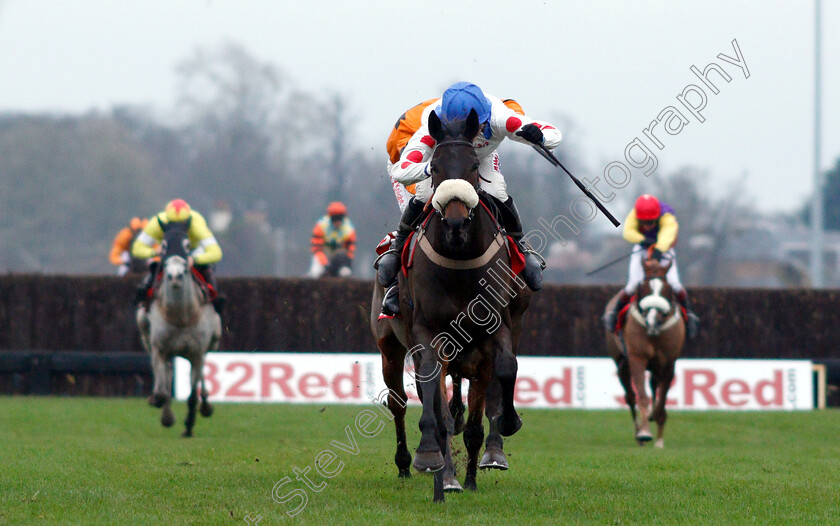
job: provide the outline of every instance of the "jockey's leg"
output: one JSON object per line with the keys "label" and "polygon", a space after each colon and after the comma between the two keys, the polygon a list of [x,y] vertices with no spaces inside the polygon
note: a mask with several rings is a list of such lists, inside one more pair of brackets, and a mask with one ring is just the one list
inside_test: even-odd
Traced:
{"label": "jockey's leg", "polygon": [[618,315],[631,299],[632,295],[627,293],[623,288],[620,293],[617,301],[613,309],[606,313],[603,318],[604,327],[606,331],[611,332],[615,331],[618,319]]}
{"label": "jockey's leg", "polygon": [[[396,181],[393,176],[389,175],[400,212],[403,213],[408,205],[409,202],[413,196],[411,192],[409,192],[406,186]],[[389,161],[388,166],[388,170],[389,174],[391,169],[392,164]]]}
{"label": "jockey's leg", "polygon": [[686,325],[686,335],[689,340],[695,339],[699,331],[700,321],[698,316],[692,311],[687,291],[681,283],[679,277],[676,256],[673,248],[668,251],[668,255],[671,256],[672,264],[666,275],[666,279],[673,290],[679,304],[685,309],[687,318]]}
{"label": "jockey's leg", "polygon": [[212,299],[213,306],[219,315],[221,315],[223,311],[226,299],[220,292],[214,274],[212,265],[195,265],[194,267],[202,276],[208,284],[212,287],[216,294]]}
{"label": "jockey's leg", "polygon": [[136,289],[135,302],[138,306],[143,306],[147,311],[150,303],[149,292],[152,289],[159,266],[159,261],[151,261],[148,266],[149,271],[141,283]]}
{"label": "jockey's leg", "polygon": [[545,261],[542,257],[527,241],[523,239],[523,229],[519,213],[512,197],[509,196],[507,200],[503,203],[510,213],[509,219],[507,214],[502,213],[505,218],[505,227],[507,232],[516,243],[525,258],[525,267],[522,273],[522,277],[526,283],[533,291],[537,291],[541,289],[543,280],[542,271],[546,266]]}
{"label": "jockey's leg", "polygon": [[607,331],[614,331],[616,326],[618,315],[622,309],[626,306],[638,286],[644,280],[644,273],[642,263],[644,249],[639,245],[635,245],[629,262],[628,279],[627,283],[620,293],[619,298],[614,308],[609,312],[605,313],[603,320],[604,326]]}
{"label": "jockey's leg", "polygon": [[389,250],[382,255],[375,266],[377,270],[377,279],[380,285],[387,288],[395,279],[400,268],[400,254],[407,237],[414,228],[414,224],[423,212],[425,204],[415,197],[410,200],[401,218],[395,238]]}
{"label": "jockey's leg", "polygon": [[380,285],[387,288],[383,301],[382,314],[388,316],[394,316],[399,314],[399,295],[397,279],[401,264],[401,253],[407,238],[422,214],[426,204],[414,196],[408,203],[403,214],[394,240],[389,250],[382,255],[375,266],[377,270],[377,280]]}
{"label": "jockey's leg", "polygon": [[541,289],[543,280],[542,271],[545,267],[545,260],[523,238],[523,228],[518,210],[512,198],[508,195],[505,180],[499,169],[499,153],[496,152],[482,160],[479,169],[481,189],[494,198],[499,205],[501,211],[505,229],[525,257],[525,268],[522,273],[522,277],[531,290],[536,291]]}

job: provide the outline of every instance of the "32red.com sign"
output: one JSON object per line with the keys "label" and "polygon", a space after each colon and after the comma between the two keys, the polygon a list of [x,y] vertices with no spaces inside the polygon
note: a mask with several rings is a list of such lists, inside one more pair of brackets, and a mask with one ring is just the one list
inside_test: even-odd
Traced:
{"label": "32red.com sign", "polygon": [[[381,360],[378,354],[254,353],[222,353],[208,353],[205,366],[205,385],[213,401],[365,404],[379,397],[386,388],[381,371]],[[720,410],[789,410],[814,408],[811,361],[797,360],[712,360],[684,359],[677,361],[675,378],[668,396],[668,407],[675,409]],[[518,407],[612,409],[624,408],[624,394],[617,378],[615,366],[611,359],[579,358],[518,357],[519,368],[514,401]],[[185,399],[189,396],[189,363],[177,358],[175,369],[176,398]],[[404,382],[410,403],[418,403],[412,370],[405,371]]]}

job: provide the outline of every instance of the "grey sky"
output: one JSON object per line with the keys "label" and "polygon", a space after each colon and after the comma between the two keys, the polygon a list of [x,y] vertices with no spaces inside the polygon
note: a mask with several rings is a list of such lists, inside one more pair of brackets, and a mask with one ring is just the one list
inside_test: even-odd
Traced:
{"label": "grey sky", "polygon": [[[747,173],[746,190],[760,208],[790,210],[800,205],[812,188],[813,94],[813,2],[753,1],[656,2],[444,1],[348,1],[168,0],[0,0],[0,111],[46,111],[79,112],[123,103],[146,104],[163,111],[173,105],[176,92],[174,67],[199,47],[213,47],[224,41],[239,43],[259,59],[277,64],[303,89],[337,91],[345,95],[358,118],[356,143],[384,155],[384,141],[396,117],[414,103],[439,95],[451,81],[470,80],[496,96],[517,98],[530,116],[552,121],[565,114],[575,122],[563,147],[574,147],[587,167],[597,174],[611,161],[624,159],[624,149],[667,105],[676,106],[690,121],[677,136],[657,132],[665,148],[655,152],[660,165],[652,178],[689,164],[709,169],[709,190],[726,188],[727,183]],[[829,167],[840,154],[840,2],[823,1],[823,167]],[[714,60],[733,77],[728,84],[712,76],[721,92],[714,96],[708,89],[704,124],[689,115],[675,98],[688,84],[701,84],[688,67],[703,68]],[[717,58],[719,52],[734,57],[732,40],[736,38],[751,75],[746,79],[740,69]],[[634,184],[644,176],[634,169]],[[620,192],[635,193],[633,183]]]}

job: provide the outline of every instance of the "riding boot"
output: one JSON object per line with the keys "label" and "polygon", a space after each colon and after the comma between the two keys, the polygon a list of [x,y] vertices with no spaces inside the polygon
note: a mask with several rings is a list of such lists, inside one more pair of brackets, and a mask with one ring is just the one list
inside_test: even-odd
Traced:
{"label": "riding boot", "polygon": [[414,227],[414,223],[419,219],[426,204],[414,197],[409,202],[404,211],[398,228],[396,236],[389,250],[380,256],[375,263],[374,267],[377,271],[377,279],[379,284],[384,287],[388,287],[394,283],[401,264],[401,253],[406,240],[408,236]]}
{"label": "riding boot", "polygon": [[144,278],[140,285],[137,287],[135,295],[135,303],[138,307],[141,306],[148,310],[149,304],[149,290],[153,287],[159,265],[156,261],[149,262],[149,271]]}
{"label": "riding boot", "polygon": [[687,318],[686,323],[686,337],[690,340],[695,339],[698,335],[700,323],[699,317],[691,310],[690,303],[688,296],[687,290],[684,289],[675,295],[679,304],[685,309]]}
{"label": "riding boot", "polygon": [[398,279],[395,278],[392,285],[385,292],[381,308],[381,316],[390,318],[395,317],[399,317],[400,313],[399,298],[399,288]]}
{"label": "riding boot", "polygon": [[508,235],[510,235],[525,258],[525,267],[522,273],[522,277],[531,290],[536,291],[541,290],[543,280],[542,271],[546,266],[545,261],[539,253],[531,247],[529,243],[523,239],[522,225],[519,213],[512,197],[508,197],[508,200],[502,203],[507,212],[503,211],[502,215],[505,223],[505,228]]}
{"label": "riding boot", "polygon": [[631,296],[627,294],[623,288],[613,309],[606,313],[603,318],[604,327],[607,332],[615,332],[618,319],[618,315],[631,299]]}
{"label": "riding boot", "polygon": [[226,302],[226,297],[220,293],[215,276],[215,272],[213,270],[213,266],[207,265],[195,265],[195,268],[209,285],[211,287],[215,294],[211,301],[212,304],[217,313],[221,316]]}

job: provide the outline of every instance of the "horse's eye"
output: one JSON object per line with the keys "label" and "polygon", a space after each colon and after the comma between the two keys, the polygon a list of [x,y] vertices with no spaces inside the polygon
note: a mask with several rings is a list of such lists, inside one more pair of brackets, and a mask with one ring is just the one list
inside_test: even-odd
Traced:
{"label": "horse's eye", "polygon": [[480,164],[477,162],[472,166],[472,170],[474,171],[479,169]]}
{"label": "horse's eye", "polygon": [[437,174],[438,173],[438,169],[436,165],[434,164],[430,164],[430,173],[435,174]]}

